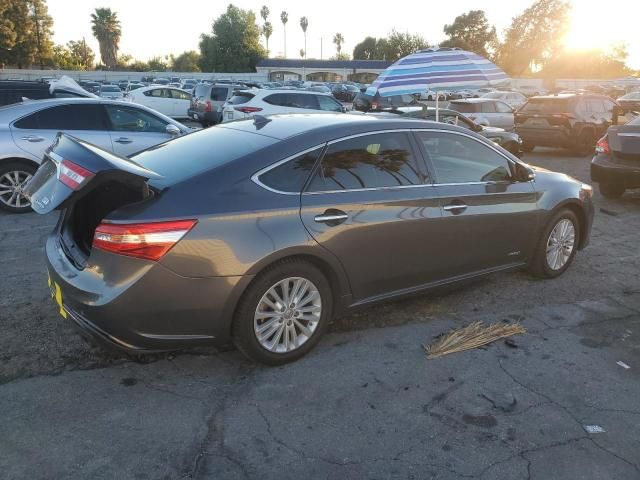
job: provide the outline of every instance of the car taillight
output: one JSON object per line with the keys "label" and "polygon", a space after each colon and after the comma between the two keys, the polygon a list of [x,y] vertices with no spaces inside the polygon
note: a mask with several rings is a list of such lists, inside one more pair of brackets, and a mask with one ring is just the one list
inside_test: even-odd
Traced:
{"label": "car taillight", "polygon": [[260,112],[258,111],[262,111],[262,108],[254,107],[250,107],[246,106],[248,107],[234,107],[235,110],[246,114]]}
{"label": "car taillight", "polygon": [[206,101],[205,112],[212,112],[212,105],[210,101]]}
{"label": "car taillight", "polygon": [[180,220],[174,221],[147,223],[126,224],[102,223],[96,228],[93,240],[93,247],[117,254],[156,261],[164,255],[195,226],[198,220]]}
{"label": "car taillight", "polygon": [[596,144],[596,145],[595,149],[596,153],[605,154],[610,154],[610,147],[607,134],[606,136],[605,134]]}
{"label": "car taillight", "polygon": [[80,190],[94,175],[94,173],[66,159],[60,163],[59,170],[59,181],[68,187],[75,191]]}
{"label": "car taillight", "polygon": [[378,109],[378,103],[374,102],[372,102],[371,105],[371,109],[374,110]]}

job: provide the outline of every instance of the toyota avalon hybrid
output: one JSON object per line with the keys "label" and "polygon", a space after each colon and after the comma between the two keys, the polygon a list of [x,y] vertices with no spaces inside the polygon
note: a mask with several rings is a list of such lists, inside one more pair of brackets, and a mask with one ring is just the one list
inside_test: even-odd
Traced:
{"label": "toyota avalon hybrid", "polygon": [[221,125],[163,143],[127,159],[61,133],[25,190],[35,211],[44,214],[60,208],[60,220],[45,244],[50,288],[60,315],[105,342],[135,352],[170,350],[193,345],[233,342],[248,358],[268,364],[282,364],[299,358],[315,346],[333,317],[362,307],[505,270],[527,268],[537,276],[552,278],[562,274],[589,240],[593,214],[591,187],[562,174],[530,167],[481,136],[456,126],[409,119],[372,118],[357,115],[301,114],[255,118]]}

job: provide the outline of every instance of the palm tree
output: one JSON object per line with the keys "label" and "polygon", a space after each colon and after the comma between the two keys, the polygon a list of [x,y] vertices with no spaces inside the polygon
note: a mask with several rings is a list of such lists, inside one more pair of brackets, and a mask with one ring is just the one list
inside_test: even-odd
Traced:
{"label": "palm tree", "polygon": [[341,53],[342,44],[344,43],[344,38],[342,34],[340,33],[336,33],[333,39],[333,43],[336,44],[337,56],[338,57],[340,57]]}
{"label": "palm tree", "polygon": [[269,8],[265,5],[261,7],[260,14],[262,18],[265,23],[267,22],[267,19],[270,13],[270,12]]}
{"label": "palm tree", "polygon": [[280,17],[283,24],[284,30],[284,58],[288,57],[287,56],[286,51],[286,24],[288,21],[288,14],[286,11],[282,11]]}
{"label": "palm tree", "polygon": [[108,8],[96,8],[95,13],[91,13],[92,31],[99,43],[102,62],[110,69],[114,69],[117,63],[118,50],[121,33],[121,24],[117,17],[117,13]]}
{"label": "palm tree", "polygon": [[300,18],[300,25],[303,31],[304,35],[304,56],[306,59],[307,46],[306,39],[307,41],[306,34],[306,33],[308,25],[308,20],[306,16],[304,16]]}
{"label": "palm tree", "polygon": [[263,35],[265,36],[266,42],[267,57],[269,57],[269,39],[273,32],[273,28],[271,22],[266,21],[263,26]]}

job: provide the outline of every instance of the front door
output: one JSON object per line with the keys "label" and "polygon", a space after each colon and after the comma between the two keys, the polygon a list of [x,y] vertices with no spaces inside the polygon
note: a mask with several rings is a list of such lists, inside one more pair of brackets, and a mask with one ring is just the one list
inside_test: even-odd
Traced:
{"label": "front door", "polygon": [[110,132],[114,152],[123,156],[127,156],[168,140],[173,137],[166,130],[168,123],[160,118],[140,108],[123,105],[115,104],[105,106],[110,124]]}
{"label": "front door", "polygon": [[472,136],[456,132],[430,131],[420,131],[415,133],[426,154],[429,165],[435,179],[436,190],[442,202],[443,216],[440,233],[447,241],[448,247],[449,273],[451,277],[462,276],[496,268],[522,263],[528,258],[536,240],[534,236],[537,214],[536,194],[532,182],[515,181],[512,162],[496,150]]}
{"label": "front door", "polygon": [[302,196],[301,215],[305,226],[317,242],[335,255],[343,265],[350,281],[353,297],[356,302],[411,288],[439,278],[442,268],[443,245],[437,231],[441,216],[439,201],[434,187],[430,183],[409,132],[392,132],[367,134],[334,142],[329,144],[319,167]]}

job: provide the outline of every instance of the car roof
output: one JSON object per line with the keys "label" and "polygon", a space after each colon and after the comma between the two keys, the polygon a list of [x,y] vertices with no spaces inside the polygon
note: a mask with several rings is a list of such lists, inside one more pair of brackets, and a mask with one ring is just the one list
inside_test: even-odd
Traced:
{"label": "car roof", "polygon": [[[425,128],[424,120],[405,117],[391,118],[360,114],[312,113],[308,114],[282,114],[266,116],[267,122],[257,120],[244,120],[220,124],[216,128],[227,128],[259,134],[282,140],[301,135],[317,136],[324,141],[329,141],[334,138],[342,138],[346,136],[373,131],[401,129],[408,128]],[[447,124],[437,123],[438,128],[450,128]],[[452,126],[451,130],[455,131],[457,127]]]}
{"label": "car roof", "polygon": [[[298,93],[312,95],[316,95],[331,96],[330,92],[322,92],[310,90],[280,88],[279,88],[277,89],[257,89],[257,93],[273,94],[274,93],[288,93],[286,94],[294,93]],[[325,86],[323,85],[317,85],[320,86]]]}
{"label": "car roof", "polygon": [[499,101],[499,99],[488,98],[482,97],[478,97],[480,98],[475,98],[459,99],[451,100],[450,103],[483,103]]}

